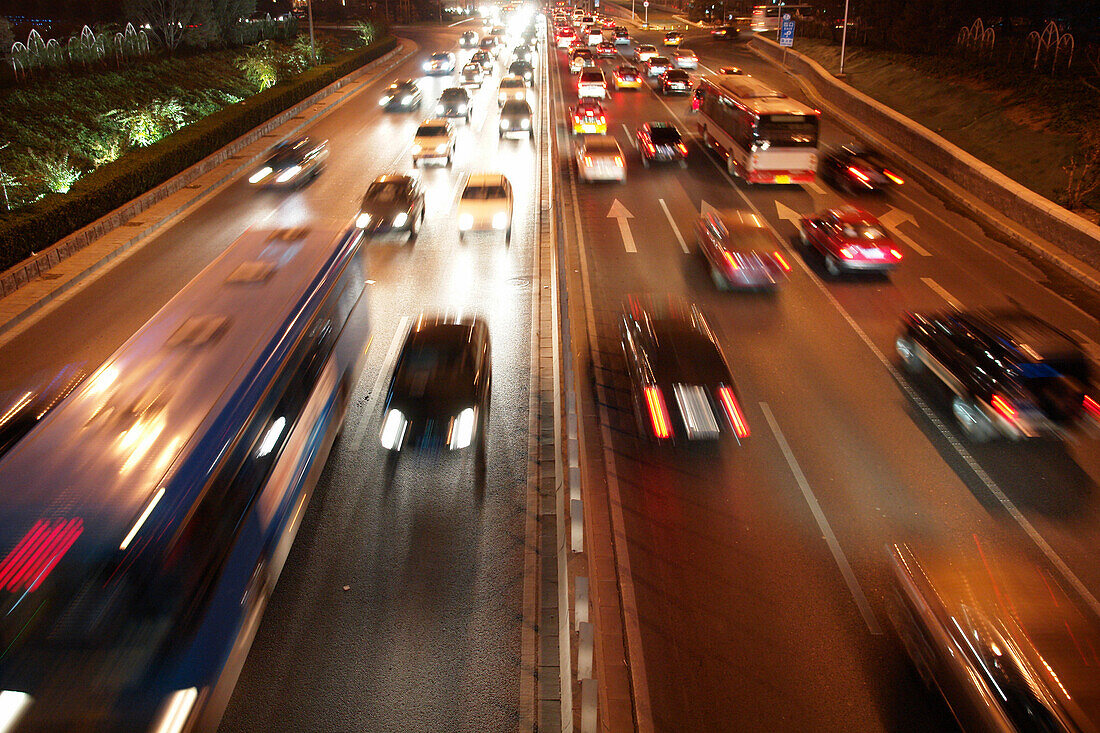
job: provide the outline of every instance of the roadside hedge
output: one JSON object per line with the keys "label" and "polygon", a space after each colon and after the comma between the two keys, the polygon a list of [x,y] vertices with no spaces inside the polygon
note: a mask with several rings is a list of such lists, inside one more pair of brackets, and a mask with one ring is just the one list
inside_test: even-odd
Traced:
{"label": "roadside hedge", "polygon": [[397,47],[396,38],[387,37],[366,47],[342,54],[331,63],[315,67],[293,78],[218,111],[179,130],[148,147],[133,150],[116,160],[98,168],[76,182],[67,194],[52,194],[0,217],[0,271],[4,271],[169,179],[274,116],[312,95],[338,79]]}

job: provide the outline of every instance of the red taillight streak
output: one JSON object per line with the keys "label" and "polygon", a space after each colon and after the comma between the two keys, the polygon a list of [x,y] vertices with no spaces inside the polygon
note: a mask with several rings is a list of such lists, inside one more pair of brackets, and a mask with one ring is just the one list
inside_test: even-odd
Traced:
{"label": "red taillight streak", "polygon": [[680,143],[676,145],[677,150],[683,154],[686,155],[688,151],[685,145],[681,143]]}
{"label": "red taillight streak", "polygon": [[650,419],[654,435],[661,440],[671,437],[672,431],[668,412],[660,388],[655,386],[647,386],[644,390]]}
{"label": "red taillight streak", "polygon": [[614,160],[616,165],[619,167],[623,167],[624,163],[623,158],[619,156],[616,156]]}
{"label": "red taillight streak", "polygon": [[1015,409],[1010,402],[998,394],[994,394],[991,401],[992,406],[996,411],[1008,420],[1015,420],[1017,414]]}
{"label": "red taillight streak", "polygon": [[586,155],[585,157],[584,155],[584,165],[586,166],[590,166],[592,165],[592,161],[591,157]]}
{"label": "red taillight streak", "polygon": [[790,266],[780,252],[776,251],[774,254],[774,257],[782,269],[787,272],[790,272],[791,270]]}
{"label": "red taillight streak", "polygon": [[78,520],[72,520],[67,529],[50,555],[47,556],[47,562],[35,576],[30,585],[28,591],[34,592],[41,584],[76,540],[82,532],[82,523]]}
{"label": "red taillight streak", "polygon": [[1096,419],[1100,419],[1100,406],[1090,395],[1084,395],[1082,405],[1084,410]]}
{"label": "red taillight streak", "polygon": [[890,253],[892,254],[895,259],[900,260],[902,259],[902,253],[899,251],[895,249],[890,249]]}
{"label": "red taillight streak", "polygon": [[644,149],[649,153],[655,152],[655,146],[651,142],[647,141],[643,141]]}
{"label": "red taillight streak", "polygon": [[854,251],[849,247],[845,247],[840,250],[841,256],[845,259],[852,259],[854,255]]}
{"label": "red taillight streak", "polygon": [[899,185],[904,184],[904,180],[899,177],[890,171],[884,169],[883,172],[885,176],[895,183]]}
{"label": "red taillight streak", "polygon": [[869,182],[869,177],[860,170],[852,166],[848,166],[848,171],[853,175],[859,179],[864,182]]}
{"label": "red taillight streak", "polygon": [[9,590],[17,591],[21,585],[27,586],[29,591],[37,589],[41,583],[82,532],[82,519],[72,519],[66,522],[62,521],[50,528],[50,521],[43,521],[35,525],[23,543],[30,552],[20,552],[21,557],[8,568],[4,570],[5,581],[3,587]]}
{"label": "red taillight streak", "polygon": [[724,250],[723,254],[725,259],[731,270],[736,270],[740,269],[739,265],[735,259],[730,252]]}
{"label": "red taillight streak", "polygon": [[37,574],[37,570],[51,557],[50,551],[60,543],[61,537],[65,531],[65,525],[60,524],[51,528],[39,540],[31,555],[22,562],[11,579],[7,583],[5,588],[9,590],[15,590],[33,580]]}
{"label": "red taillight streak", "polygon": [[742,413],[739,405],[730,388],[723,385],[718,390],[719,398],[725,409],[738,438],[745,438],[750,435],[750,431]]}
{"label": "red taillight streak", "polygon": [[48,522],[39,519],[32,527],[19,543],[12,549],[0,564],[0,589],[4,586],[11,577],[17,567],[21,565],[27,554],[32,552],[40,537],[48,528]]}

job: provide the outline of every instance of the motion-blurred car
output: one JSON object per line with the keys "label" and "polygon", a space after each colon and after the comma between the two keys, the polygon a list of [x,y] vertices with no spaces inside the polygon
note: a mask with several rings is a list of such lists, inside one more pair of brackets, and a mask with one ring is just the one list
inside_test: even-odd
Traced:
{"label": "motion-blurred car", "polygon": [[437,53],[433,53],[424,64],[424,70],[427,75],[449,75],[455,71],[455,54],[448,52],[441,52]]}
{"label": "motion-blurred car", "polygon": [[643,166],[647,168],[654,162],[677,162],[683,167],[687,166],[688,150],[679,130],[671,122],[653,122],[642,125],[637,131],[638,147]]}
{"label": "motion-blurred car", "polygon": [[527,96],[527,89],[526,84],[522,78],[518,76],[506,76],[501,79],[499,86],[497,98],[498,102],[498,107],[502,107],[508,100],[525,100]]}
{"label": "motion-blurred car", "polygon": [[1047,435],[1059,436],[1078,421],[1100,422],[1100,408],[1095,397],[1088,393],[1092,370],[1084,350],[1072,337],[1019,307],[994,310],[961,311],[956,309],[937,313],[910,313],[905,315],[895,346],[905,368],[912,374],[928,373],[943,383],[952,395],[952,413],[962,431],[970,441],[983,442],[999,436],[1016,440]]}
{"label": "motion-blurred car", "polygon": [[614,58],[619,54],[614,44],[610,42],[605,41],[597,44],[595,50],[596,56],[601,59],[606,58]]}
{"label": "motion-blurred car", "polygon": [[740,67],[732,66],[724,66],[719,69],[720,75],[724,75],[741,76],[745,75],[744,71]]}
{"label": "motion-blurred car", "polygon": [[668,58],[659,56],[653,56],[644,62],[643,69],[644,74],[650,78],[658,77],[667,71],[672,68],[671,62]]}
{"label": "motion-blurred car", "polygon": [[535,75],[533,65],[528,61],[521,61],[513,61],[510,65],[508,71],[509,75],[521,77],[529,87],[534,87],[535,83]]}
{"label": "motion-blurred car", "polygon": [[803,245],[817,251],[824,259],[825,266],[830,275],[837,276],[846,271],[877,272],[884,273],[896,268],[903,258],[902,254],[876,218],[864,211],[851,206],[843,206],[802,218],[799,222],[800,235]]}
{"label": "motion-blurred car", "polygon": [[711,34],[713,38],[725,40],[733,40],[738,38],[740,33],[739,27],[735,25],[722,25],[711,30]]}
{"label": "motion-blurred car", "polygon": [[627,88],[640,89],[643,83],[641,74],[635,66],[624,64],[617,67],[614,71],[612,76],[614,85],[616,90]]}
{"label": "motion-blurred car", "polygon": [[318,176],[326,166],[329,153],[326,140],[316,141],[304,136],[281,142],[271,148],[269,156],[258,170],[248,178],[250,184],[263,187],[275,187],[279,186],[296,187],[304,185]]}
{"label": "motion-blurred car", "polygon": [[603,71],[597,68],[583,70],[580,74],[578,81],[577,92],[578,98],[592,98],[605,99],[607,96],[607,87]]}
{"label": "motion-blurred car", "polygon": [[469,175],[459,201],[457,217],[460,239],[464,239],[467,232],[476,231],[504,231],[506,243],[510,241],[513,207],[513,196],[511,184],[505,174],[495,173],[477,173]]}
{"label": "motion-blurred car", "polygon": [[696,232],[698,246],[708,263],[712,279],[717,287],[723,290],[744,290],[773,291],[786,281],[790,267],[780,250],[782,246],[755,214],[739,214],[737,219],[708,212],[697,221]]}
{"label": "motion-blurred car", "polygon": [[749,437],[750,430],[744,415],[735,383],[713,332],[696,306],[670,296],[631,296],[627,301],[620,319],[620,333],[639,436],[661,443],[715,441],[725,434],[732,435],[738,442]]}
{"label": "motion-blurred car", "polygon": [[613,32],[613,41],[614,45],[628,45],[630,42],[630,38],[628,30],[624,27],[616,26]]}
{"label": "motion-blurred car", "polygon": [[460,83],[464,86],[473,86],[479,88],[482,86],[484,79],[484,73],[480,64],[471,62],[464,66],[460,74]]}
{"label": "motion-blurred car", "polygon": [[516,136],[527,137],[532,140],[534,136],[533,113],[530,105],[525,99],[510,99],[503,104],[500,112],[499,133],[500,138]]}
{"label": "motion-blurred car", "polygon": [[72,362],[56,371],[50,370],[42,371],[25,380],[20,380],[20,386],[0,394],[0,457],[19,442],[89,375],[84,362]]}
{"label": "motion-blurred car", "polygon": [[491,75],[495,61],[492,54],[484,50],[480,50],[473,53],[469,62],[478,64],[486,75]]}
{"label": "motion-blurred car", "polygon": [[486,434],[489,418],[491,386],[491,349],[488,325],[481,319],[420,316],[410,330],[397,359],[386,397],[380,439],[383,448],[394,453],[407,449],[428,451],[461,450],[475,444],[479,459],[484,461]]}
{"label": "motion-blurred car", "polygon": [[597,66],[594,56],[590,50],[586,48],[580,48],[571,52],[569,68],[571,73],[578,74],[585,68]]}
{"label": "motion-blurred car", "polygon": [[691,81],[688,73],[680,69],[669,69],[660,75],[659,80],[659,87],[660,91],[663,95],[676,94],[689,94]]}
{"label": "motion-blurred car", "polygon": [[610,180],[624,182],[626,178],[625,156],[613,137],[605,135],[586,135],[576,144],[576,157],[578,178],[586,182]]}
{"label": "motion-blurred car", "polygon": [[355,225],[369,235],[381,235],[397,232],[406,233],[409,240],[415,240],[423,223],[425,213],[424,194],[419,180],[414,176],[398,174],[381,175],[371,183],[363,197]]}
{"label": "motion-blurred car", "polygon": [[697,69],[699,64],[698,58],[693,50],[679,48],[671,56],[673,64],[676,68],[685,69]]}
{"label": "motion-blurred car", "polygon": [[602,29],[595,25],[589,27],[586,33],[588,45],[593,46],[600,44],[604,41],[604,37]]}
{"label": "motion-blurred car", "polygon": [[822,179],[839,189],[848,193],[881,191],[892,185],[902,185],[905,181],[888,168],[886,163],[877,152],[855,145],[847,145],[829,151],[822,158],[820,165],[820,172]]}
{"label": "motion-blurred car", "polygon": [[556,44],[559,49],[569,48],[570,45],[576,37],[576,33],[572,27],[566,26],[556,31]]}
{"label": "motion-blurred car", "polygon": [[492,35],[487,35],[482,38],[479,43],[479,49],[494,58],[498,55],[500,50],[499,45],[499,41],[497,37]]}
{"label": "motion-blurred car", "polygon": [[534,50],[530,47],[526,45],[518,45],[513,51],[512,56],[512,60],[532,61],[535,56]]}
{"label": "motion-blurred car", "polygon": [[476,31],[465,31],[460,37],[459,42],[460,47],[465,49],[476,48],[480,39]]}
{"label": "motion-blurred car", "polygon": [[422,94],[415,80],[407,79],[394,81],[385,91],[378,104],[388,111],[395,110],[407,111],[420,108],[422,101]]}
{"label": "motion-blurred car", "polygon": [[634,55],[634,60],[638,63],[643,63],[658,55],[657,49],[653,45],[647,44],[640,44],[635,46]]}
{"label": "motion-blurred car", "polygon": [[471,115],[471,104],[468,92],[462,87],[451,87],[442,92],[435,109],[436,116],[443,118],[463,118],[468,125]]}
{"label": "motion-blurred car", "polygon": [[944,699],[962,731],[1063,733],[1100,730],[1100,678],[1096,673],[1100,634],[1096,619],[1060,577],[1018,549],[997,546],[974,535],[973,546],[946,549],[900,544],[889,546],[889,567],[893,580],[893,592],[888,594],[888,616],[900,641],[926,685]]}
{"label": "motion-blurred car", "polygon": [[684,37],[682,33],[677,31],[669,31],[664,36],[663,41],[663,45],[667,47],[677,46],[681,45]]}
{"label": "motion-blurred car", "polygon": [[607,131],[607,125],[606,114],[601,104],[596,99],[582,99],[571,110],[572,125],[574,134],[595,134],[604,135]]}
{"label": "motion-blurred car", "polygon": [[412,146],[412,157],[414,168],[423,160],[443,161],[446,166],[452,165],[455,146],[455,133],[450,121],[444,118],[427,120],[419,126],[415,134]]}

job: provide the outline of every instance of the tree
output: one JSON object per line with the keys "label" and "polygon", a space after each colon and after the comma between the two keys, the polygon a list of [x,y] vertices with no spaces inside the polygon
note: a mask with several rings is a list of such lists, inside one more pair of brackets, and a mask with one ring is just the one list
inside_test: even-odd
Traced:
{"label": "tree", "polygon": [[3,58],[11,49],[15,41],[13,33],[9,22],[5,17],[0,16],[0,58]]}
{"label": "tree", "polygon": [[248,19],[256,10],[256,0],[207,0],[202,14],[204,23],[209,23],[213,28],[213,32],[222,44],[227,46],[239,43],[237,30],[243,21]]}
{"label": "tree", "polygon": [[171,53],[176,49],[189,31],[192,23],[197,20],[202,7],[200,0],[127,0],[127,12],[129,16],[149,25]]}

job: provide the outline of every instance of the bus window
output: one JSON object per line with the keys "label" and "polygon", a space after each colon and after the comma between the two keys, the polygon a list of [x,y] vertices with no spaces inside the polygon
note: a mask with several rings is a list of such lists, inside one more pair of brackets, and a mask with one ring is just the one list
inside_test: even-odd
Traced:
{"label": "bus window", "polygon": [[756,127],[756,138],[758,143],[767,142],[771,145],[785,147],[816,147],[818,135],[818,117],[811,115],[762,115]]}

